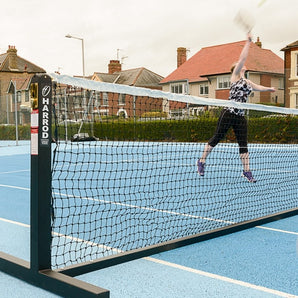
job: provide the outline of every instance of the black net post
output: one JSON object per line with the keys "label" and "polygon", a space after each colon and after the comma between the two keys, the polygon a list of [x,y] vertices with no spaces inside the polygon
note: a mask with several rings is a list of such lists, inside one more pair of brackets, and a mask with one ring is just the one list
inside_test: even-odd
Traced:
{"label": "black net post", "polygon": [[53,270],[51,264],[51,252],[52,230],[51,226],[52,208],[52,174],[51,165],[52,137],[51,133],[52,129],[52,80],[47,74],[42,74],[33,76],[30,86],[30,93],[32,106],[31,121],[31,211],[30,230],[31,234],[30,245],[30,262],[18,258],[5,253],[0,252],[0,270],[15,277],[64,297],[82,297],[86,298],[97,297],[106,298],[110,297],[108,290],[96,286],[79,280]]}
{"label": "black net post", "polygon": [[37,271],[51,268],[51,144],[52,136],[51,138],[52,83],[51,78],[46,75],[37,75],[32,78],[30,89],[32,105],[31,124],[31,269]]}

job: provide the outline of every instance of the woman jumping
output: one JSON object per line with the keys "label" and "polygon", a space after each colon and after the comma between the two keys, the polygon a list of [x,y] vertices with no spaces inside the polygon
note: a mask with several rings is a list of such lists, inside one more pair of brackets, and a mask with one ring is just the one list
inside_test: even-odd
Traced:
{"label": "woman jumping", "polygon": [[[219,118],[216,131],[214,135],[205,146],[203,154],[197,163],[199,175],[204,176],[205,163],[208,156],[216,145],[223,139],[230,127],[233,128],[239,147],[240,157],[243,167],[243,171],[242,176],[250,182],[256,182],[250,170],[248,149],[247,144],[247,121],[244,115],[244,110],[231,107],[227,107],[223,109]],[[246,67],[244,66],[248,55],[250,44],[252,40],[250,33],[247,33],[247,40],[239,58],[239,61],[232,66],[231,71],[232,72],[231,79],[231,83],[229,99],[230,100],[243,103],[247,102],[249,94],[253,91],[266,91],[275,92],[275,88],[258,85],[245,78]]]}

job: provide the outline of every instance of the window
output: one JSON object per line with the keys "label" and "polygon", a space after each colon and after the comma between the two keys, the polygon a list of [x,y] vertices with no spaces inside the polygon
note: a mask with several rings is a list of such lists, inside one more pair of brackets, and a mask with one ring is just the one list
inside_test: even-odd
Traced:
{"label": "window", "polygon": [[100,93],[97,91],[95,91],[95,94],[94,107],[98,109],[100,105]]}
{"label": "window", "polygon": [[209,93],[209,88],[208,84],[201,84],[200,87],[200,95],[208,95]]}
{"label": "window", "polygon": [[298,109],[298,94],[296,94],[296,109]]}
{"label": "window", "polygon": [[217,78],[217,88],[220,89],[229,89],[230,87],[230,76],[221,76]]}
{"label": "window", "polygon": [[119,94],[119,105],[125,105],[125,101],[126,95],[124,94]]}
{"label": "window", "polygon": [[171,92],[174,93],[182,94],[186,94],[188,93],[187,88],[187,84],[185,83],[178,83],[174,84],[171,84]]}
{"label": "window", "polygon": [[284,87],[284,78],[279,78],[279,89],[282,89],[283,91]]}
{"label": "window", "polygon": [[107,92],[103,92],[102,95],[103,105],[106,106],[108,105],[108,93]]}
{"label": "window", "polygon": [[25,102],[29,102],[29,90],[26,90],[25,93]]}
{"label": "window", "polygon": [[21,92],[19,91],[17,91],[17,102],[20,103],[21,103]]}
{"label": "window", "polygon": [[296,54],[296,75],[298,78],[298,54]]}
{"label": "window", "polygon": [[249,79],[249,71],[247,69],[244,74],[244,77],[247,79]]}

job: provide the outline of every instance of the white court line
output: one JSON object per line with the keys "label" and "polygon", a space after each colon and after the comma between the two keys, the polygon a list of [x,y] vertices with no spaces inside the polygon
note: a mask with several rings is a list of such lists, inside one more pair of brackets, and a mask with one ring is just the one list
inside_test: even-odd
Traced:
{"label": "white court line", "polygon": [[30,228],[30,225],[18,222],[11,220],[6,219],[4,218],[0,218],[0,221],[6,222],[12,224],[28,228]]}
{"label": "white court line", "polygon": [[[52,235],[53,235],[65,238],[65,239],[69,239],[79,243],[83,243],[90,246],[94,246],[111,251],[115,252],[116,253],[121,253],[122,251],[118,249],[114,248],[101,244],[90,241],[75,237],[59,233],[55,232],[53,232]],[[0,217],[0,221],[28,228],[30,228],[30,225],[3,218]]]}
{"label": "white court line", "polygon": [[[87,197],[83,197],[72,195],[65,194],[61,193],[55,193],[53,194],[64,196],[70,198],[77,198],[82,200],[86,200],[98,202],[106,204],[116,205],[131,208],[140,209],[148,211],[152,211],[157,212],[169,214],[181,216],[206,220],[225,223],[232,224],[234,222],[217,219],[209,218],[201,216],[193,215],[185,213],[181,213],[173,211],[164,210],[160,209],[145,207],[123,203],[111,201],[103,200]],[[30,188],[26,188],[14,186],[0,184],[0,187],[3,187],[17,189],[30,191]]]}
{"label": "white court line", "polygon": [[269,230],[277,232],[285,233],[289,234],[298,235],[298,232],[287,231],[285,230],[277,229],[268,227],[260,226],[256,226],[256,228],[265,229],[265,230]]}
{"label": "white court line", "polygon": [[145,257],[146,260],[153,262],[170,267],[196,274],[210,278],[230,283],[244,287],[264,292],[276,295],[282,297],[293,298],[297,298],[298,296],[272,289],[256,285],[250,283],[237,280],[223,276],[199,270],[184,266],[169,262],[157,259],[150,257]]}
{"label": "white court line", "polygon": [[[86,240],[79,238],[63,234],[55,232],[52,232],[52,236],[53,235],[65,238],[66,239],[72,240],[76,242],[85,244],[93,247],[97,247],[104,250],[109,251],[115,252],[117,254],[122,253],[123,251],[119,249],[108,246],[103,244],[97,243],[87,240]],[[105,256],[103,253],[105,252],[102,252],[103,256]]]}
{"label": "white court line", "polygon": [[28,172],[31,170],[27,169],[29,170],[20,170],[12,171],[4,172],[0,172],[0,174],[4,174],[19,173],[24,172]]}
{"label": "white court line", "polygon": [[54,194],[63,196],[71,198],[76,198],[82,200],[86,200],[98,202],[106,204],[116,205],[131,208],[157,212],[186,217],[200,219],[218,222],[230,224],[234,224],[234,222],[219,219],[211,218],[195,215],[188,214],[186,213],[182,213],[160,209],[152,208],[129,204],[105,200],[97,199],[90,197],[83,197],[72,195],[65,194],[61,193],[54,193]]}
{"label": "white court line", "polygon": [[[144,210],[157,212],[164,213],[181,216],[206,220],[224,223],[231,224],[235,224],[235,222],[222,220],[218,219],[188,214],[165,210],[153,208],[145,207],[134,205],[123,203],[97,199],[86,197],[82,197],[71,195],[64,194],[60,193],[54,193],[57,195],[85,200],[96,201],[107,204],[122,206],[131,208],[142,209]],[[289,231],[271,228],[260,226],[255,226],[255,228],[265,229],[268,230],[285,233],[290,234],[298,235],[298,233]],[[23,190],[30,191],[30,188],[26,188],[14,186],[0,184],[0,188],[1,187],[13,188]]]}
{"label": "white court line", "polygon": [[[153,208],[140,206],[136,205],[132,205],[130,204],[98,199],[87,197],[82,197],[78,196],[59,193],[54,194],[72,198],[77,198],[83,200],[87,200],[94,201],[106,204],[116,205],[131,208],[140,209],[148,211],[158,212],[168,214],[186,217],[200,219],[204,220],[211,221],[228,224],[236,224],[236,222],[224,220],[213,218],[195,215],[184,213],[182,213],[160,209]],[[298,233],[293,232],[289,231],[270,228],[259,226],[255,226],[255,228],[259,228],[264,229],[291,234],[298,235]]]}
{"label": "white court line", "polygon": [[[210,278],[222,281],[256,290],[276,295],[281,297],[292,298],[298,298],[298,296],[272,289],[256,285],[250,283],[237,280],[223,276],[195,269],[177,264],[154,258],[150,257],[144,257],[143,259],[166,266],[196,274]],[[84,240],[76,237],[69,236],[58,233],[52,233],[58,236],[62,237],[93,246],[96,246],[102,248],[106,248],[113,251],[117,253],[121,253],[121,250],[112,248],[107,246],[89,241]],[[29,228],[29,225],[2,218],[0,220],[6,222]]]}
{"label": "white court line", "polygon": [[8,185],[0,184],[0,187],[10,188],[14,189],[18,189],[23,190],[30,191],[30,188],[27,188],[15,186]]}

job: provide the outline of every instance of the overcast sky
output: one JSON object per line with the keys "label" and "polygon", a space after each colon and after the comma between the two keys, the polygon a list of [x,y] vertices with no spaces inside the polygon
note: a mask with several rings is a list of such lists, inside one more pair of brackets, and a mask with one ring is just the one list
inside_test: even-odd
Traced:
{"label": "overcast sky", "polygon": [[35,0],[16,0],[1,2],[0,53],[5,53],[9,45],[15,45],[18,51],[18,55],[43,68],[48,72],[53,72],[59,70],[62,74],[75,75],[82,75],[82,56],[80,40],[64,38],[67,33],[84,39],[86,76],[98,72],[107,72],[108,61],[117,58],[117,49],[120,49],[118,58],[126,57],[123,61],[123,69],[129,69],[139,67],[145,67],[158,74],[166,76],[176,69],[176,49],[181,46],[189,49],[188,59],[204,47],[244,40],[246,35],[233,21],[238,10],[248,3],[246,9],[256,17],[256,24],[253,30],[254,39],[259,35],[264,47],[269,49],[283,58],[283,53],[279,50],[289,44],[298,40],[298,0],[266,0],[262,6],[257,7],[261,0],[108,0],[52,0],[47,1]]}

